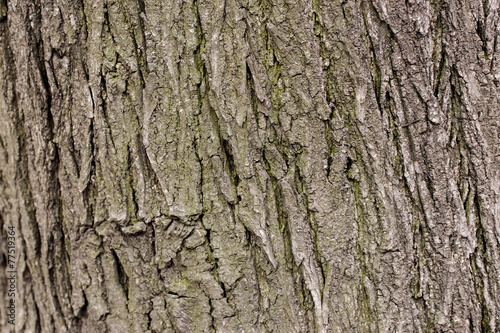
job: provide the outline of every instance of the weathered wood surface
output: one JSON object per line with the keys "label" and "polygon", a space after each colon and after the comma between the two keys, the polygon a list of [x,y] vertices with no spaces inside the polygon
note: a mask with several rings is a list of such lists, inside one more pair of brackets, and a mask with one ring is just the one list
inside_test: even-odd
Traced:
{"label": "weathered wood surface", "polygon": [[14,332],[6,317],[6,229],[14,224],[18,230],[18,297],[16,327],[21,332],[500,332],[500,54],[498,1],[344,0],[214,1],[104,0],[0,0],[0,298],[0,324],[3,332]]}

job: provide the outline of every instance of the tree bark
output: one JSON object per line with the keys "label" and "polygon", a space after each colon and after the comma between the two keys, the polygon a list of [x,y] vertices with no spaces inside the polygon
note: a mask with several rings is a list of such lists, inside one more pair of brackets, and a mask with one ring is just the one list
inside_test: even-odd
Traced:
{"label": "tree bark", "polygon": [[[215,0],[0,0],[0,8],[0,318],[3,332],[500,332],[500,87],[499,2],[495,0],[342,0]],[[16,228],[16,325],[9,323],[8,227]]]}

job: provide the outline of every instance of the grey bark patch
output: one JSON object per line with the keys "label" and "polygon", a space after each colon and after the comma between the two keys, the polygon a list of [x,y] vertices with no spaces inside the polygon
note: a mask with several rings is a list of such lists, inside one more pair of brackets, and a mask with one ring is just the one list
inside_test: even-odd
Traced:
{"label": "grey bark patch", "polygon": [[1,332],[247,332],[495,332],[500,330],[500,231],[499,212],[500,174],[498,6],[495,1],[403,1],[170,1],[58,1],[21,0],[0,2],[0,299],[8,300],[6,280],[8,226],[17,227],[17,327],[8,326],[6,307],[0,306]]}

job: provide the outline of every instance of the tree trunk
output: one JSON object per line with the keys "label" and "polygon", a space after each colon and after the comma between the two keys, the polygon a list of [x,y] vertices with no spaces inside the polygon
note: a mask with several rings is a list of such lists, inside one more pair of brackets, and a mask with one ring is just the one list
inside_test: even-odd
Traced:
{"label": "tree trunk", "polygon": [[[495,0],[406,0],[223,0],[164,1],[152,0],[0,0],[0,325],[5,332],[500,332],[500,79],[499,2]],[[11,263],[15,265],[15,326],[9,316]],[[8,257],[10,236],[16,238],[15,261]]]}

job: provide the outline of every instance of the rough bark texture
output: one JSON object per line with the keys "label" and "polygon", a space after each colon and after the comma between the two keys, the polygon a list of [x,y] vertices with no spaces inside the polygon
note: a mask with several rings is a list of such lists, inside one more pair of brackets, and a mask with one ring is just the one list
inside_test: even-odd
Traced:
{"label": "rough bark texture", "polygon": [[[500,87],[499,2],[495,0],[331,0],[193,0],[0,0],[0,298],[0,324],[3,332],[210,332],[500,332]],[[8,225],[17,227],[17,315],[15,328],[7,323],[6,239]]]}

